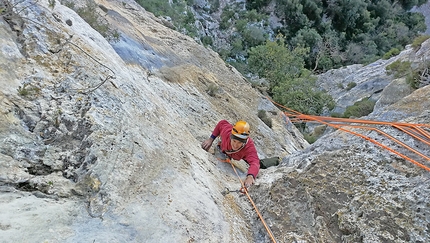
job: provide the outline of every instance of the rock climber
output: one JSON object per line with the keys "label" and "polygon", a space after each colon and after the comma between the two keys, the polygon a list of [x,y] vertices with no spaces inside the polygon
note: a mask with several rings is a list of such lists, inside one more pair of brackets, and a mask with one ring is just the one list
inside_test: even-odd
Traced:
{"label": "rock climber", "polygon": [[236,122],[234,126],[225,120],[221,120],[217,124],[210,137],[202,142],[201,146],[204,150],[208,151],[217,137],[220,136],[220,142],[215,147],[215,157],[221,161],[226,162],[230,162],[230,159],[239,160],[243,159],[249,166],[246,177],[243,183],[246,188],[247,188],[253,184],[260,168],[260,162],[253,140],[249,137],[250,131],[250,125],[245,121],[241,120]]}

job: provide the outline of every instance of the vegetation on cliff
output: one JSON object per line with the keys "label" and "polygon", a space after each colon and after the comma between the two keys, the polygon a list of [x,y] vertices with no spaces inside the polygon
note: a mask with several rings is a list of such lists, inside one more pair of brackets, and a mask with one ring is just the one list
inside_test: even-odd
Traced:
{"label": "vegetation on cliff", "polygon": [[[246,77],[258,76],[268,81],[267,90],[275,101],[304,113],[319,114],[325,109],[329,109],[334,105],[331,97],[316,87],[314,74],[352,64],[366,64],[381,58],[386,58],[396,54],[423,32],[426,28],[423,14],[410,11],[412,7],[424,4],[425,0],[404,1],[384,0],[360,1],[266,0],[249,0],[245,2],[229,2],[223,7],[219,0],[197,1],[193,0],[159,1],[137,1],[140,5],[157,16],[169,16],[177,30],[196,38],[219,53],[225,61],[231,64]],[[196,15],[211,16],[218,21],[218,29],[207,28],[209,21]],[[225,43],[217,44],[217,31],[227,35]],[[198,31],[198,25],[206,27],[204,31]]]}

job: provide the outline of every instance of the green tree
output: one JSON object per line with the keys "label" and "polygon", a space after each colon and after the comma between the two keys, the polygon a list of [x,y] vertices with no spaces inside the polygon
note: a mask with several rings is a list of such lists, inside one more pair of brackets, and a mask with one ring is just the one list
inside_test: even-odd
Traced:
{"label": "green tree", "polygon": [[281,16],[285,26],[287,26],[286,31],[287,36],[292,36],[298,31],[306,26],[311,26],[312,22],[309,19],[304,12],[304,6],[300,0],[276,0],[277,6],[275,12],[279,16]]}
{"label": "green tree", "polygon": [[272,0],[247,0],[246,8],[249,10],[255,9],[257,10],[262,8],[268,5],[271,1]]}
{"label": "green tree", "polygon": [[315,115],[321,115],[326,107],[329,110],[333,109],[335,105],[334,101],[331,96],[324,92],[317,89],[315,83],[317,78],[308,71],[303,70],[302,75],[298,77],[288,80],[281,82],[278,86],[274,87],[272,91],[273,95],[273,99],[277,102],[289,108],[300,112],[306,114]]}
{"label": "green tree", "polygon": [[401,0],[397,1],[402,5],[402,7],[406,9],[406,10],[410,10],[413,7],[417,5],[418,6],[419,6],[427,2],[427,0]]}
{"label": "green tree", "polygon": [[370,14],[367,10],[367,3],[363,0],[335,0],[330,2],[327,11],[328,15],[332,20],[333,26],[337,31],[346,33],[348,39],[350,39],[356,34],[364,31],[365,23],[369,21],[370,17]]}
{"label": "green tree", "polygon": [[237,19],[235,26],[237,30],[239,33],[243,33],[246,29],[247,28],[248,20],[246,19],[239,19],[238,21]]}
{"label": "green tree", "polygon": [[311,26],[319,26],[322,20],[323,14],[322,1],[309,0],[305,0],[303,1],[302,2],[303,8],[303,12],[311,22]]}
{"label": "green tree", "polygon": [[239,56],[243,56],[247,53],[244,51],[243,42],[240,36],[239,37],[235,37],[232,41],[231,44],[230,57],[235,58],[236,58]]}
{"label": "green tree", "polygon": [[259,22],[263,20],[267,19],[267,16],[263,14],[258,13],[257,10],[253,9],[252,10],[241,13],[241,18],[243,18],[249,21],[255,22]]}
{"label": "green tree", "polygon": [[223,30],[227,29],[231,24],[230,22],[231,22],[234,16],[235,12],[228,6],[226,6],[223,10],[221,15],[220,29]]}
{"label": "green tree", "polygon": [[297,47],[301,46],[307,48],[309,48],[310,52],[310,54],[306,57],[305,58],[306,66],[309,67],[313,67],[316,59],[316,56],[319,54],[320,48],[322,45],[323,39],[315,29],[306,27],[298,31],[295,37],[291,39],[291,42],[292,46]]}
{"label": "green tree", "polygon": [[262,77],[269,79],[270,81],[271,88],[277,85],[284,80],[300,76],[301,73],[304,69],[304,64],[303,57],[307,54],[308,50],[304,48],[296,48],[291,52],[285,45],[283,37],[279,37],[276,41],[267,41],[265,45],[261,45],[251,48],[249,52],[248,64],[251,71]]}
{"label": "green tree", "polygon": [[[427,27],[426,27],[425,23],[425,19],[423,15],[419,13],[406,12],[406,13],[401,16],[401,21],[408,27],[410,31],[408,31],[414,33],[419,32],[425,32]],[[415,38],[417,35],[418,34],[414,34]]]}
{"label": "green tree", "polygon": [[318,45],[315,50],[316,54],[315,59],[312,67],[313,71],[318,70],[326,71],[330,69],[340,67],[345,58],[343,53],[341,44],[344,39],[344,36],[339,34],[333,30],[327,30],[322,37],[323,38],[321,42],[318,42]]}
{"label": "green tree", "polygon": [[389,0],[382,0],[375,2],[376,1],[371,1],[367,7],[368,11],[370,12],[371,16],[372,19],[378,18],[378,23],[375,24],[384,24],[386,19],[390,19],[397,15],[399,13],[398,12],[402,11],[401,7],[396,5],[393,6]]}
{"label": "green tree", "polygon": [[211,4],[210,11],[208,12],[213,13],[219,10],[220,4],[220,0],[213,0],[213,2]]}
{"label": "green tree", "polygon": [[258,27],[254,26],[249,26],[244,30],[242,34],[243,34],[244,43],[245,43],[247,47],[252,47],[260,45],[264,43],[267,38],[267,37],[262,29]]}
{"label": "green tree", "polygon": [[252,48],[249,52],[248,64],[251,71],[269,80],[270,84],[269,91],[275,101],[290,108],[306,114],[321,114],[325,108],[332,109],[334,105],[332,97],[322,91],[317,90],[315,85],[316,77],[312,76],[311,72],[304,68],[304,56],[307,55],[308,48],[296,48],[291,51],[285,46],[283,37],[279,37],[276,41],[267,41],[265,45],[262,45]]}

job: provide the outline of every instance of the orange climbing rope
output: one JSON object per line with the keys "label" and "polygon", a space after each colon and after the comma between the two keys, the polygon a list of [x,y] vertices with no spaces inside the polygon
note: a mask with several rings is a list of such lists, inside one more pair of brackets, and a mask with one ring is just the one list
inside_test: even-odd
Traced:
{"label": "orange climbing rope", "polygon": [[246,194],[249,200],[254,208],[260,219],[262,223],[269,235],[272,241],[272,242],[276,243],[276,241],[273,235],[273,234],[260,213],[257,207],[250,196],[247,189],[244,184],[236,170],[234,165],[231,163],[230,163],[241,184],[242,189],[240,190],[242,191]]}
{"label": "orange climbing rope", "polygon": [[430,171],[430,167],[411,158],[367,136],[344,128],[344,127],[348,127],[364,129],[375,131],[390,139],[390,140],[427,160],[430,161],[430,157],[429,157],[414,149],[390,135],[376,128],[363,125],[354,125],[349,123],[361,124],[390,126],[399,130],[409,135],[415,139],[424,143],[430,146],[430,133],[424,129],[430,128],[430,124],[418,124],[406,123],[390,122],[354,119],[338,118],[319,116],[305,115],[281,105],[268,98],[272,103],[288,111],[283,113],[289,118],[291,122],[316,122],[330,126],[342,131],[344,131],[363,138],[407,160],[425,170]]}

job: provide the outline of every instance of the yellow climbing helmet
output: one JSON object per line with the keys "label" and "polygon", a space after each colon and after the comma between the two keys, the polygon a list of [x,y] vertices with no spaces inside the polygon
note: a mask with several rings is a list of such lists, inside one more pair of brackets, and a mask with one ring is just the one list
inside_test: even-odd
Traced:
{"label": "yellow climbing helmet", "polygon": [[243,139],[247,139],[249,136],[250,131],[249,130],[250,127],[248,123],[242,120],[236,122],[232,129],[232,135],[233,135],[239,138]]}

